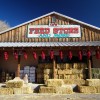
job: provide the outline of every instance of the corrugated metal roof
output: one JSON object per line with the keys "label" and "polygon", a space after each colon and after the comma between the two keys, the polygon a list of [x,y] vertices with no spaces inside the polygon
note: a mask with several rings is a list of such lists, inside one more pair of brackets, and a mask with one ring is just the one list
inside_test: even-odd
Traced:
{"label": "corrugated metal roof", "polygon": [[71,46],[100,46],[100,41],[94,41],[90,42],[91,41],[87,42],[2,42],[0,43],[0,47],[60,47],[60,46],[64,47]]}

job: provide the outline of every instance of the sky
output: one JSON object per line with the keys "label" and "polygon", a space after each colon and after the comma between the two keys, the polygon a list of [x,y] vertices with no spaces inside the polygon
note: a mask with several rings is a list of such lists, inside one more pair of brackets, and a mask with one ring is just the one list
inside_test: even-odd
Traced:
{"label": "sky", "polygon": [[33,19],[43,15],[49,13],[53,11],[55,11],[68,16],[76,19],[90,24],[95,26],[100,27],[100,0],[0,0],[0,20],[6,21],[10,26],[11,27],[13,27],[17,25],[21,24],[25,22]]}

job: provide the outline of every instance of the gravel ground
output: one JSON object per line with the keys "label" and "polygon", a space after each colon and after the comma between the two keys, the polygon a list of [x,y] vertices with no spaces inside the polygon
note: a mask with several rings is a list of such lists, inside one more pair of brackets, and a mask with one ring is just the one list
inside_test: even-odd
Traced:
{"label": "gravel ground", "polygon": [[32,94],[24,94],[20,95],[22,94],[18,95],[0,95],[0,100],[100,100],[100,94],[83,94],[79,93],[69,94],[59,95],[61,94],[44,94],[34,93]]}

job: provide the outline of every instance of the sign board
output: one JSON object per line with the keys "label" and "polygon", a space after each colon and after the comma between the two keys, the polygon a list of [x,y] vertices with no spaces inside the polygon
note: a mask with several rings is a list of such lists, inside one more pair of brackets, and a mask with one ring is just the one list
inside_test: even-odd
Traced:
{"label": "sign board", "polygon": [[81,37],[81,33],[80,26],[78,25],[52,25],[54,26],[50,25],[29,25],[28,28],[28,36],[27,34],[28,38],[51,38],[49,37],[59,38],[74,37]]}

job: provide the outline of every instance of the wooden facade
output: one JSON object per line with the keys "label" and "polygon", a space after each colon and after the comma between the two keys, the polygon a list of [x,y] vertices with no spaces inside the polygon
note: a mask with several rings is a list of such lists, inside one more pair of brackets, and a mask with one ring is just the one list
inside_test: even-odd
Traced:
{"label": "wooden facade", "polygon": [[[88,41],[100,41],[100,30],[98,30],[89,26],[81,24],[78,22],[76,22],[72,20],[59,16],[55,14],[50,14],[52,15],[47,16],[31,22],[18,27],[14,28],[11,30],[5,32],[1,34],[0,35],[0,42],[78,42],[83,41],[81,42]],[[53,22],[53,19],[54,15],[56,19],[55,23],[57,23],[59,25],[80,25],[81,27],[81,35],[83,35],[79,38],[28,38],[27,35],[27,29],[28,25],[50,25],[48,24]]]}

